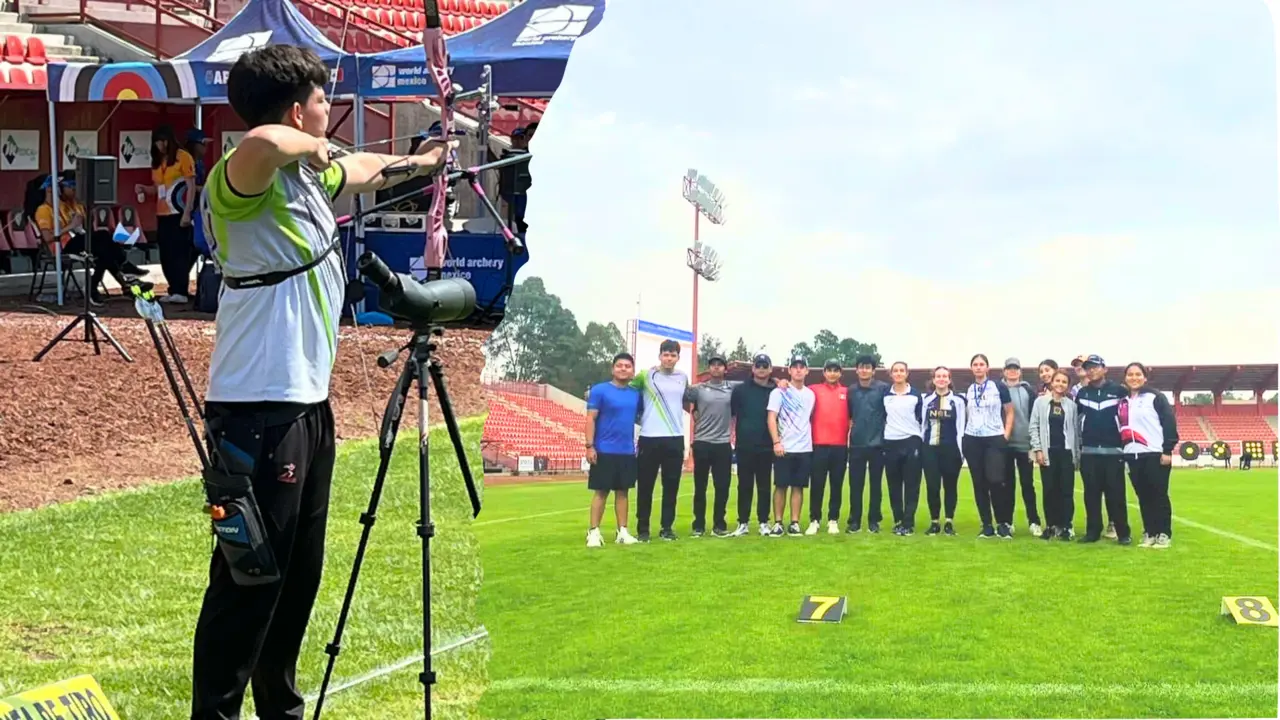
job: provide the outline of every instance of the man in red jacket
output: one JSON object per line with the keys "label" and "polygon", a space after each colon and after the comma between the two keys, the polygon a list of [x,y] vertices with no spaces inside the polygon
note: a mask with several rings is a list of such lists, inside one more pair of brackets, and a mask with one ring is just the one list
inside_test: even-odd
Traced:
{"label": "man in red jacket", "polygon": [[828,534],[840,534],[839,521],[841,509],[843,483],[848,457],[847,443],[850,429],[850,420],[846,387],[841,384],[842,368],[839,360],[831,359],[824,364],[824,384],[812,386],[816,400],[812,424],[814,448],[810,490],[810,522],[805,535],[815,535],[819,531],[825,489],[829,480],[831,490],[827,520]]}

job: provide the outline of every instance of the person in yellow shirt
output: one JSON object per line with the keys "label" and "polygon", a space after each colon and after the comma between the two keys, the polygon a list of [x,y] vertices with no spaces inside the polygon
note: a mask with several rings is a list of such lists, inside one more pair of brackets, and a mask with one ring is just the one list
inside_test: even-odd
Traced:
{"label": "person in yellow shirt", "polygon": [[190,153],[181,148],[171,127],[162,124],[153,131],[151,149],[152,184],[137,184],[135,189],[140,197],[154,197],[156,201],[156,240],[159,246],[162,271],[168,286],[168,293],[160,302],[189,303],[190,275],[196,259],[192,233],[192,213],[195,203],[196,177],[195,163]]}
{"label": "person in yellow shirt", "polygon": [[[105,273],[109,272],[123,286],[132,280],[123,273],[142,274],[140,270],[127,261],[123,249],[114,243],[108,230],[90,230],[87,221],[87,213],[75,196],[75,171],[64,171],[58,180],[59,189],[57,230],[64,255],[82,253],[87,249],[93,254],[93,272],[90,285],[90,303],[101,306],[105,300],[98,290]],[[33,218],[46,247],[53,253],[55,225],[54,220],[52,177],[47,177],[42,186],[45,190],[45,200],[35,211]]]}

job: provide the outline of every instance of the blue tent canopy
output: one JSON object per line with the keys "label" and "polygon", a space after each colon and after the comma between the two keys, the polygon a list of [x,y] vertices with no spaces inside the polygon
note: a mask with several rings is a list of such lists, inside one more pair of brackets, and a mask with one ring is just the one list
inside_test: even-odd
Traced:
{"label": "blue tent canopy", "polygon": [[48,98],[56,102],[111,101],[121,100],[174,101],[199,99],[207,103],[225,102],[227,73],[242,53],[267,45],[288,44],[311,49],[331,68],[338,68],[337,95],[353,94],[357,86],[357,58],[338,48],[303,16],[290,0],[251,0],[217,32],[186,52],[167,61],[149,62],[126,62],[97,65],[54,62],[49,63]]}
{"label": "blue tent canopy", "polygon": [[[448,38],[446,44],[454,83],[466,89],[478,88],[484,65],[492,66],[495,95],[530,98],[551,97],[559,85],[575,41],[593,30],[603,18],[606,0],[526,0],[502,15],[472,30]],[[363,98],[434,95],[435,85],[425,67],[424,47],[416,46],[360,56],[359,93]]]}

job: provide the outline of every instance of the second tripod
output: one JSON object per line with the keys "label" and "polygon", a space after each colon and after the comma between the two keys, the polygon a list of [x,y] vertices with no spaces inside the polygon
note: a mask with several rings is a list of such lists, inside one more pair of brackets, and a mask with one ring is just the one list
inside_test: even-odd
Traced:
{"label": "second tripod", "polygon": [[424,718],[431,718],[431,687],[436,681],[431,659],[431,569],[430,542],[435,533],[430,506],[430,461],[427,375],[435,388],[442,413],[469,496],[474,516],[479,514],[481,503],[464,448],[460,431],[445,384],[441,363],[435,354],[444,331],[441,327],[415,328],[411,341],[406,346],[379,356],[378,365],[384,368],[392,364],[399,355],[407,350],[408,356],[385,410],[379,437],[380,462],[367,509],[359,518],[363,528],[333,640],[325,649],[329,657],[313,718],[319,719],[340,646],[370,534],[374,523],[384,484],[394,450],[396,437],[410,388],[416,381],[418,402],[419,458],[419,516],[416,532],[422,543],[423,647],[424,668],[419,677],[424,693]]}

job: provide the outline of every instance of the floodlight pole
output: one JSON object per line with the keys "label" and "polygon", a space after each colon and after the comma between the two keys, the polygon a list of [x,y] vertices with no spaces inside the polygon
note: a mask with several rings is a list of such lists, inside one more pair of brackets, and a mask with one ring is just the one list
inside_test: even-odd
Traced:
{"label": "floodlight pole", "polygon": [[[694,169],[690,169],[684,178],[683,187],[684,197],[694,208],[693,245],[687,250],[687,265],[693,272],[692,315],[692,329],[693,339],[691,345],[693,360],[694,377],[698,372],[698,343],[699,339],[698,322],[699,283],[700,276],[712,281],[718,279],[719,261],[709,247],[705,253],[699,237],[700,216],[704,215],[714,224],[723,224],[724,195],[705,177],[701,175]],[[689,438],[693,439],[693,418],[690,417]]]}

